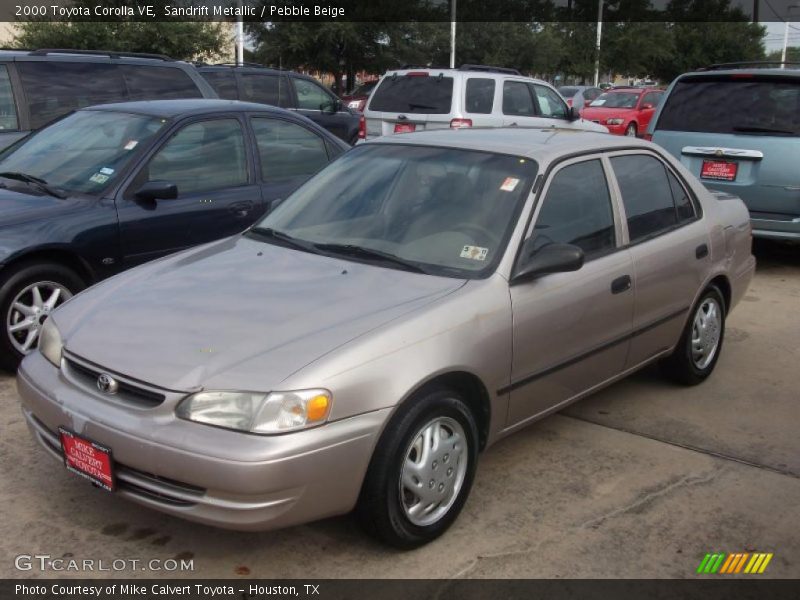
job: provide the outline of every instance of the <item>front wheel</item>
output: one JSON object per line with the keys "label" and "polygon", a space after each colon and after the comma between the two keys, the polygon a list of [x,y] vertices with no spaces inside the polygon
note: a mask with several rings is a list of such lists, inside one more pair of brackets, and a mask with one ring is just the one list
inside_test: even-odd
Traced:
{"label": "front wheel", "polygon": [[472,413],[461,397],[452,390],[441,389],[424,394],[403,406],[388,425],[375,450],[362,490],[357,509],[358,518],[368,533],[395,547],[406,549],[417,547],[439,537],[455,520],[467,499],[474,477],[477,459],[477,427]]}
{"label": "front wheel", "polygon": [[41,327],[45,320],[54,309],[85,287],[84,282],[70,269],[55,263],[26,263],[13,268],[0,279],[0,311],[3,327],[0,337],[0,368],[14,371],[24,356],[36,348]]}
{"label": "front wheel", "polygon": [[701,383],[711,374],[718,360],[724,339],[725,325],[725,304],[721,293],[717,287],[711,286],[704,292],[695,306],[692,315],[686,325],[679,343],[673,352],[662,364],[667,374],[677,381],[686,385],[695,385]]}

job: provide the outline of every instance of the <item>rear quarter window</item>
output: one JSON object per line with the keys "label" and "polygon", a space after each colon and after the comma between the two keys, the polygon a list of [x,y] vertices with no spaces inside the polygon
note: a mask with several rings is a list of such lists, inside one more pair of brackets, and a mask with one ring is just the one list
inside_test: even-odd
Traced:
{"label": "rear quarter window", "polygon": [[235,75],[230,69],[226,71],[205,71],[201,72],[202,77],[209,83],[217,94],[221,99],[238,100],[239,98]]}
{"label": "rear quarter window", "polygon": [[800,78],[778,77],[745,77],[741,78],[723,77],[691,77],[678,81],[666,99],[655,129],[675,131],[764,135],[800,135]]}
{"label": "rear quarter window", "polygon": [[166,99],[199,98],[203,95],[195,83],[188,74],[179,68],[169,67],[156,67],[132,65],[119,65],[119,69],[124,79],[130,100]]}
{"label": "rear quarter window", "polygon": [[385,77],[371,97],[369,109],[373,111],[419,114],[447,114],[451,112],[453,89],[453,77],[431,76],[427,74],[423,76],[409,75]]}

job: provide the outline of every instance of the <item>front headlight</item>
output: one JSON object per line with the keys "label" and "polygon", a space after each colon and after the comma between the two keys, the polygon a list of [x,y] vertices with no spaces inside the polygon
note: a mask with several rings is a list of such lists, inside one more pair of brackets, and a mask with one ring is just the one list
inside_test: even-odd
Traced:
{"label": "front headlight", "polygon": [[38,342],[38,349],[45,358],[55,366],[60,368],[61,362],[63,345],[60,333],[52,318],[49,318],[44,321]]}
{"label": "front headlight", "polygon": [[263,393],[224,391],[199,392],[183,400],[176,409],[177,416],[184,419],[235,430],[263,434],[285,433],[319,425],[325,422],[329,416],[332,398],[329,391],[321,389]]}
{"label": "front headlight", "polygon": [[607,119],[607,124],[612,125],[621,125],[624,121],[624,119],[620,118],[611,118]]}

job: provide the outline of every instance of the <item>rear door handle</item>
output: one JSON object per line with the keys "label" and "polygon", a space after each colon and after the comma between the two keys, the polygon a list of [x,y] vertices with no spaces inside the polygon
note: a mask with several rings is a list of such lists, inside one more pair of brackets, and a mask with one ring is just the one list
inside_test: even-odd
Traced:
{"label": "rear door handle", "polygon": [[697,259],[701,259],[709,255],[709,250],[707,244],[703,244],[699,245],[696,249],[696,257]]}
{"label": "rear door handle", "polygon": [[624,275],[613,280],[611,284],[611,290],[612,294],[616,294],[624,292],[630,289],[632,285],[632,278],[628,275]]}

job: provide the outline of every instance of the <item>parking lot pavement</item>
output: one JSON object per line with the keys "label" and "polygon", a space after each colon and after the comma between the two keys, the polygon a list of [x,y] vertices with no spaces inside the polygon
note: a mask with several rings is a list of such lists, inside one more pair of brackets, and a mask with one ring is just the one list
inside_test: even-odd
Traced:
{"label": "parking lot pavement", "polygon": [[[800,391],[797,357],[800,350],[800,248],[758,244],[759,272],[744,300],[730,318],[723,354],[712,378],[698,388],[682,388],[663,381],[651,368],[499,443],[482,457],[472,495],[458,521],[444,537],[417,551],[400,553],[384,548],[362,534],[349,516],[276,532],[256,534],[221,531],[167,517],[97,491],[69,473],[33,444],[17,406],[13,377],[0,377],[0,504],[4,515],[0,525],[0,577],[42,576],[39,571],[18,572],[13,557],[24,553],[95,560],[193,558],[195,571],[179,575],[203,577],[691,577],[705,552],[774,552],[774,556],[764,576],[800,578],[800,438],[797,434]],[[102,576],[127,576],[131,571],[96,573]],[[43,576],[81,576],[87,573],[47,573]],[[173,575],[177,573],[151,572],[148,576]]]}

